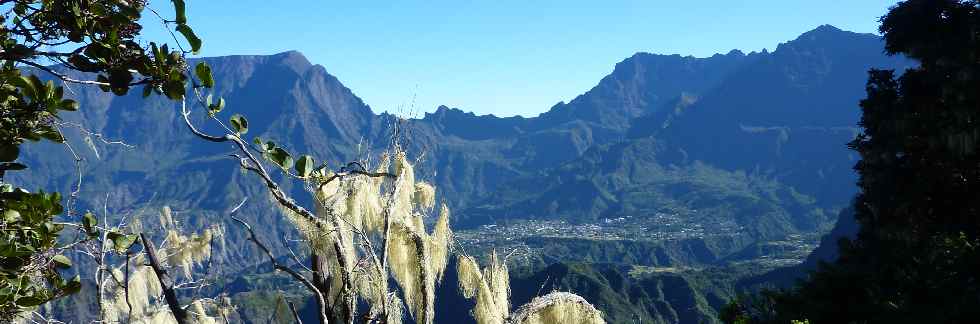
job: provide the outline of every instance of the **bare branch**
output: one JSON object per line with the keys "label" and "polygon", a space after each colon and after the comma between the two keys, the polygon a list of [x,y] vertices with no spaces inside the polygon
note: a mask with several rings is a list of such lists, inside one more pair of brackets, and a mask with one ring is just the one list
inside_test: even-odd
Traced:
{"label": "bare branch", "polygon": [[128,311],[127,312],[128,318],[132,319],[133,311],[133,307],[130,298],[129,291],[130,271],[130,264],[131,254],[127,250],[125,260],[125,270],[123,287]]}
{"label": "bare branch", "polygon": [[292,313],[297,324],[301,324],[303,323],[301,319],[293,302],[291,301],[287,301],[287,304],[291,312]]}
{"label": "bare branch", "polygon": [[230,211],[227,213],[231,216],[235,215],[241,207],[243,207],[246,202],[248,201],[248,197],[244,197],[243,200]]}
{"label": "bare branch", "polygon": [[[74,79],[64,74],[58,72],[50,68],[34,62],[27,60],[18,59],[14,61],[36,68],[49,74],[65,82],[81,84],[95,85],[100,86],[108,86],[111,84],[103,82],[88,80],[82,80]],[[128,86],[133,86],[148,83],[149,81],[148,79],[144,79],[139,81],[128,84]]]}
{"label": "bare branch", "polygon": [[294,270],[279,263],[268,248],[258,240],[252,227],[244,221],[235,217],[230,217],[235,221],[239,223],[248,231],[249,235],[248,239],[257,245],[269,259],[275,270],[281,271],[285,272],[301,283],[314,293],[320,310],[320,314],[321,323],[330,323],[326,315],[326,308],[327,302],[322,292],[307,278]]}
{"label": "bare branch", "polygon": [[308,267],[306,267],[304,263],[300,260],[298,256],[292,249],[289,245],[289,243],[284,234],[281,238],[283,245],[287,250],[291,256],[294,262],[301,266],[302,268],[308,272],[314,272]]}
{"label": "bare branch", "polygon": [[396,175],[385,172],[370,172],[359,162],[349,162],[348,164],[333,175],[322,182],[319,186],[320,190],[324,186],[335,180],[351,175],[362,175],[370,177],[377,177],[396,178]]}
{"label": "bare branch", "polygon": [[182,100],[181,105],[181,109],[182,113],[185,123],[193,134],[205,140],[213,142],[226,142],[230,139],[227,136],[225,137],[212,136],[197,130],[190,120],[190,111],[186,107],[186,102]]}
{"label": "bare branch", "polygon": [[56,121],[55,124],[62,127],[70,127],[78,129],[81,132],[87,135],[94,137],[98,139],[103,143],[107,145],[120,145],[129,149],[136,147],[121,140],[110,140],[106,139],[105,135],[101,133],[95,132],[88,129],[79,123],[72,122],[68,121]]}

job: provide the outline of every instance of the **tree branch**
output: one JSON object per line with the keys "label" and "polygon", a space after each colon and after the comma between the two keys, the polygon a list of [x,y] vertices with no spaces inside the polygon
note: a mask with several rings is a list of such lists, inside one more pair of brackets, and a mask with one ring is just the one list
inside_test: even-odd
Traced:
{"label": "tree branch", "polygon": [[[102,86],[110,86],[110,84],[103,82],[88,80],[80,80],[71,78],[64,74],[58,72],[50,68],[34,62],[28,60],[18,59],[13,60],[15,61],[33,67],[52,75],[61,80],[65,82],[81,84],[95,85]],[[144,79],[139,81],[130,83],[126,86],[134,86],[149,83],[149,79]]]}
{"label": "tree branch", "polygon": [[63,81],[73,83],[106,86],[110,84],[102,82],[87,80],[79,80],[68,77],[68,76],[55,71],[47,67],[31,61],[18,59],[14,61],[16,61],[33,67],[48,73],[54,76]]}
{"label": "tree branch", "polygon": [[173,314],[178,324],[189,324],[188,315],[186,311],[180,307],[178,299],[173,285],[173,281],[167,272],[162,266],[156,253],[156,248],[152,241],[148,239],[144,233],[140,233],[140,238],[145,249],[151,266],[155,273],[160,283],[167,303],[169,308]]}
{"label": "tree branch", "polygon": [[190,111],[186,107],[186,102],[182,100],[181,105],[181,109],[182,113],[185,123],[191,132],[195,135],[205,140],[212,142],[225,142],[229,141],[229,137],[221,137],[209,135],[197,130],[195,126],[191,123],[190,118]]}
{"label": "tree branch", "polygon": [[319,312],[321,323],[329,323],[326,313],[326,308],[327,302],[323,294],[310,280],[294,270],[279,263],[268,248],[258,240],[252,227],[244,221],[235,217],[230,217],[234,220],[242,225],[249,232],[249,240],[256,244],[264,253],[269,259],[275,270],[281,271],[285,272],[301,283],[314,293],[320,310]]}
{"label": "tree branch", "polygon": [[303,323],[299,314],[293,302],[291,301],[287,301],[287,304],[297,324],[301,324]]}

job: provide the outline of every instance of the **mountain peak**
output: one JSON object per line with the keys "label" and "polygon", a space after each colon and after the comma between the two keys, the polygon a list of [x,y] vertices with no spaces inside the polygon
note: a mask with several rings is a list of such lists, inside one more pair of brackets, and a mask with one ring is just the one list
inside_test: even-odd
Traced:
{"label": "mountain peak", "polygon": [[795,39],[778,45],[775,51],[778,55],[783,54],[784,56],[787,52],[806,51],[810,51],[818,49],[829,50],[836,52],[844,53],[849,49],[853,52],[855,47],[863,47],[868,48],[881,46],[880,42],[881,40],[880,36],[869,33],[860,33],[843,30],[831,25],[825,24],[804,33]]}
{"label": "mountain peak", "polygon": [[843,39],[844,38],[854,38],[854,36],[864,36],[877,37],[876,35],[867,33],[859,33],[843,30],[828,24],[824,24],[802,34],[794,40],[788,43],[811,42],[826,42]]}
{"label": "mountain peak", "polygon": [[725,54],[727,56],[745,56],[745,54],[741,51],[737,49],[734,49]]}
{"label": "mountain peak", "polygon": [[288,74],[301,76],[313,68],[314,66],[301,52],[292,50],[273,54],[255,55],[232,55],[208,57],[192,59],[195,61],[200,60],[205,61],[212,65],[216,75],[222,75],[226,77],[232,77],[243,82],[249,78],[258,69],[271,68]]}
{"label": "mountain peak", "polygon": [[825,25],[821,25],[814,29],[809,32],[814,33],[833,33],[842,32],[844,31],[832,25],[828,24],[823,24]]}
{"label": "mountain peak", "polygon": [[436,112],[429,113],[425,113],[422,119],[425,120],[443,120],[448,118],[452,119],[456,118],[475,117],[477,116],[472,112],[467,112],[455,107],[449,107],[445,105],[441,105],[437,107]]}
{"label": "mountain peak", "polygon": [[288,51],[270,55],[270,61],[290,67],[299,74],[301,74],[314,66],[301,52],[294,50]]}

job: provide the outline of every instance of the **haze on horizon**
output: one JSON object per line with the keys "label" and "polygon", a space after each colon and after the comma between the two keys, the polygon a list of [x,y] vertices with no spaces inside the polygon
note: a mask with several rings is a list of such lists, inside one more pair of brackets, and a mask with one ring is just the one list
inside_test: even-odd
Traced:
{"label": "haze on horizon", "polygon": [[[324,66],[377,112],[387,111],[418,116],[444,105],[482,114],[536,116],[560,101],[568,101],[590,89],[619,62],[637,52],[705,57],[737,49],[747,53],[777,46],[825,23],[848,31],[877,34],[877,21],[897,0],[850,1],[702,1],[695,3],[655,1],[621,1],[613,3],[499,1],[490,3],[464,4],[446,1],[345,3],[290,0],[274,2],[251,0],[191,1],[187,3],[190,22],[205,41],[202,56],[270,54],[291,50],[301,51],[312,63]],[[163,28],[147,28],[147,39],[165,37]],[[260,26],[255,21],[267,22]]]}

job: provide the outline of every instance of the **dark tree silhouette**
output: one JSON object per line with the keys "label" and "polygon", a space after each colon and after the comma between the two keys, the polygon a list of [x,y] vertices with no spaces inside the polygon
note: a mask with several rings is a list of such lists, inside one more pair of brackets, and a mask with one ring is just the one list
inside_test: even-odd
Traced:
{"label": "dark tree silhouette", "polygon": [[863,114],[860,124],[865,130],[849,146],[863,157],[855,167],[859,173],[861,191],[854,201],[860,232],[855,240],[842,242],[838,262],[824,265],[794,291],[779,293],[765,293],[746,316],[759,322],[787,322],[793,319],[808,319],[813,323],[886,322],[967,323],[980,319],[980,239],[980,217],[980,160],[977,153],[980,129],[978,96],[980,89],[980,1],[912,0],[899,3],[881,20],[880,31],[884,34],[887,54],[907,56],[918,61],[919,67],[899,73],[886,70],[870,70],[866,98],[860,104]]}

